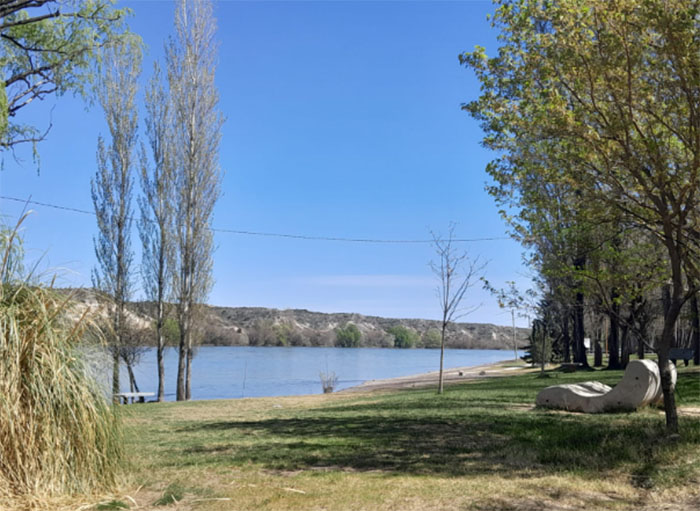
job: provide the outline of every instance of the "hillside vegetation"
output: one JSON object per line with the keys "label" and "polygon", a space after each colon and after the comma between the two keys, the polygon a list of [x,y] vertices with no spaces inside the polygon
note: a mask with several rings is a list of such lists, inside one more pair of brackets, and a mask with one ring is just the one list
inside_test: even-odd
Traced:
{"label": "hillside vegetation", "polygon": [[[434,320],[385,318],[351,313],[322,313],[299,309],[282,310],[258,307],[236,307],[206,306],[201,310],[203,330],[197,333],[201,344],[225,346],[339,346],[337,331],[353,323],[362,334],[355,347],[394,347],[439,348],[439,322]],[[471,323],[456,323],[451,326],[446,344],[448,348],[475,349],[500,349],[509,350],[513,348],[512,327],[489,324]],[[155,308],[148,302],[135,302],[128,305],[132,317],[142,324],[151,324]],[[78,290],[74,296],[81,306],[100,307],[95,294],[90,290]],[[528,344],[527,338],[529,331],[519,327],[516,332],[518,346],[523,347]],[[398,327],[408,329],[414,342],[408,344],[397,338]]]}

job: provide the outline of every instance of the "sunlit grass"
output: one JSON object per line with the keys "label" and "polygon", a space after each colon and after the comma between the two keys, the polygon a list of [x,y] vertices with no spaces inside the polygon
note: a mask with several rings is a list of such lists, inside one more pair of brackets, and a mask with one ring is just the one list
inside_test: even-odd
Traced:
{"label": "sunlit grass", "polygon": [[570,509],[640,509],[639,500],[692,500],[700,473],[700,393],[700,371],[693,367],[680,370],[678,399],[681,410],[681,439],[666,439],[663,411],[652,407],[635,413],[588,415],[533,409],[536,392],[546,385],[594,379],[613,385],[621,378],[621,370],[564,374],[554,371],[546,381],[533,374],[494,378],[451,386],[443,396],[437,396],[432,388],[363,395],[358,394],[191,402],[129,407],[130,449],[138,455],[134,485],[144,485],[138,505],[151,505],[168,494],[168,488],[185,488],[180,500],[196,502],[199,509],[242,509],[269,510],[316,509],[547,509],[555,505]]}

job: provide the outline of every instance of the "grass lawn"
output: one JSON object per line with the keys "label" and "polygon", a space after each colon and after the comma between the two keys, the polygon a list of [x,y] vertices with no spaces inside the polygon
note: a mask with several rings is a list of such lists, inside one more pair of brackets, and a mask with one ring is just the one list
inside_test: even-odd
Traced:
{"label": "grass lawn", "polygon": [[379,394],[341,394],[298,397],[168,403],[123,407],[130,438],[128,448],[133,455],[130,480],[123,494],[100,509],[118,509],[120,504],[142,509],[251,510],[418,510],[655,509],[700,510],[700,367],[680,369],[677,398],[681,414],[681,439],[665,439],[663,411],[653,408],[627,414],[587,415],[532,409],[536,392],[547,385],[595,379],[613,385],[621,378],[622,371],[553,373],[545,380],[532,373],[451,385],[441,397],[432,389],[397,391]]}

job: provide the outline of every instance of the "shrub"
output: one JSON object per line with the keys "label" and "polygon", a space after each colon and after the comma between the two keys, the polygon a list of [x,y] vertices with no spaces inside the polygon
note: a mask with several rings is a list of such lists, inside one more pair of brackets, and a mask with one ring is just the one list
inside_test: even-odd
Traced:
{"label": "shrub", "polygon": [[419,337],[417,332],[413,329],[398,325],[388,329],[388,333],[394,336],[394,347],[399,348],[413,348],[418,341]]}
{"label": "shrub", "polygon": [[274,323],[268,319],[257,319],[249,329],[248,334],[249,344],[252,346],[261,346],[276,345],[277,341],[277,336]]}
{"label": "shrub", "polygon": [[344,327],[340,327],[335,330],[336,336],[336,345],[340,347],[359,347],[362,335],[360,331],[356,325],[352,323],[347,323]]}
{"label": "shrub", "polygon": [[421,347],[426,348],[441,348],[441,334],[439,330],[435,329],[428,329],[423,335],[421,341]]}
{"label": "shrub", "polygon": [[0,497],[9,498],[30,495],[37,496],[102,491],[115,486],[119,467],[123,457],[120,421],[108,403],[104,392],[91,377],[78,345],[86,325],[85,316],[77,321],[68,317],[70,302],[51,290],[41,286],[32,286],[7,273],[8,252],[14,243],[14,234],[8,236],[6,230],[4,241],[0,247],[0,274],[4,278],[0,284]]}
{"label": "shrub", "polygon": [[323,391],[323,393],[332,393],[337,385],[338,379],[334,372],[327,373],[321,372],[319,374]]}

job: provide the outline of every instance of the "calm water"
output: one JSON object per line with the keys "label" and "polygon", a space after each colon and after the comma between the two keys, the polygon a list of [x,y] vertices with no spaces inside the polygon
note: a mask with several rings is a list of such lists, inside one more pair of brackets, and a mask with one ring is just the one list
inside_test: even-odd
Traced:
{"label": "calm water", "polygon": [[[439,370],[439,349],[412,349],[408,350],[368,348],[254,347],[200,347],[192,363],[192,400],[312,394],[321,392],[319,372],[334,372],[338,377],[338,390],[356,385],[368,380],[389,378]],[[445,350],[445,368],[479,365],[513,358],[512,352],[500,350]],[[155,349],[149,349],[135,369],[136,379],[141,391],[157,391],[157,375]],[[171,348],[165,354],[166,400],[174,400],[177,365],[177,351]],[[124,369],[121,376],[122,391],[128,391],[128,377]]]}

